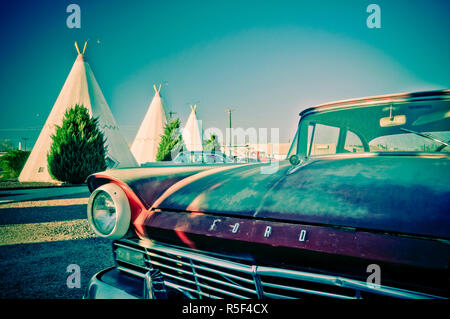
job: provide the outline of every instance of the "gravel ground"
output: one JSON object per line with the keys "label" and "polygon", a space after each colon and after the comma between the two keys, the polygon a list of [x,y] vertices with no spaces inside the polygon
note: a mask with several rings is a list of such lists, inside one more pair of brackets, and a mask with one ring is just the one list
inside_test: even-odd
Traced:
{"label": "gravel ground", "polygon": [[57,183],[37,182],[19,182],[16,180],[1,180],[0,178],[0,189],[26,189],[30,188],[51,187],[60,187],[61,183]]}
{"label": "gravel ground", "polygon": [[[101,270],[114,265],[111,248],[111,241],[96,237],[88,225],[86,218],[86,208],[87,198],[77,198],[53,199],[37,201],[19,202],[4,204],[0,204],[0,298],[35,298],[39,299],[60,298],[82,298],[92,275]],[[67,279],[69,275],[66,268],[72,264],[80,265],[81,277],[81,287],[69,289],[67,285]]]}

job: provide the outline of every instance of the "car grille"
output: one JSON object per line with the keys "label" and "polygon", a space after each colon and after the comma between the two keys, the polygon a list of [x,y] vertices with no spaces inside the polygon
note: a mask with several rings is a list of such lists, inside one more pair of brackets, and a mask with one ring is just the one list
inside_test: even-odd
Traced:
{"label": "car grille", "polygon": [[145,247],[129,241],[119,241],[114,243],[114,248],[121,247],[134,250],[144,254],[145,266],[136,266],[116,259],[119,270],[142,277],[151,269],[158,269],[163,276],[165,285],[181,292],[187,297],[194,299],[211,298],[218,299],[229,298],[252,299],[269,298],[292,299],[307,298],[313,296],[346,299],[358,299],[373,296],[382,296],[402,298],[439,298],[434,296],[387,286],[377,286],[364,282],[342,277],[278,268],[253,265],[250,263],[238,262],[209,255],[163,245],[152,243]]}

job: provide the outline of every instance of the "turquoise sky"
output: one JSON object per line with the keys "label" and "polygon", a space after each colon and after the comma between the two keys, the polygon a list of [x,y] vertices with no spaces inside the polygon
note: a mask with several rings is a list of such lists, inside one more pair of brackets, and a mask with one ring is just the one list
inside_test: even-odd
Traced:
{"label": "turquoise sky", "polygon": [[[33,144],[52,107],[76,57],[73,43],[89,40],[86,56],[127,142],[132,141],[154,93],[153,83],[163,83],[162,95],[166,100],[167,111],[175,111],[182,121],[187,121],[190,104],[198,103],[198,115],[204,126],[224,129],[227,124],[226,108],[233,109],[233,127],[279,128],[281,141],[286,143],[294,137],[299,112],[306,107],[334,100],[391,93],[450,88],[449,1],[361,1],[245,1],[192,1],[85,1],[71,0],[67,1],[16,1],[12,4],[2,6],[0,25],[2,36],[0,93],[1,97],[0,138],[11,138],[16,145],[21,137],[29,138],[28,147]],[[71,2],[81,6],[81,29],[69,29],[66,25],[66,8]],[[381,7],[381,29],[368,29],[366,7],[373,2]]]}

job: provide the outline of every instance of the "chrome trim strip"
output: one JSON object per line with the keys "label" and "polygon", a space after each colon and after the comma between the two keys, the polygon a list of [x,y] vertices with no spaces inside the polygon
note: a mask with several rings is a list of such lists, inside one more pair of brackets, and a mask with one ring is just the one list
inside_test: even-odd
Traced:
{"label": "chrome trim strip", "polygon": [[[197,278],[208,280],[220,285],[226,286],[252,294],[259,298],[290,298],[279,294],[266,292],[263,287],[268,287],[329,297],[352,299],[360,297],[360,292],[364,291],[373,294],[382,295],[391,297],[415,299],[432,298],[447,299],[438,296],[386,286],[378,286],[357,280],[336,276],[270,267],[253,265],[251,266],[210,256],[152,243],[149,247],[145,247],[145,251],[140,251],[148,256],[147,261],[150,267],[153,265],[163,267],[193,277],[194,281],[161,271],[162,275],[185,282],[197,287],[197,290],[176,284],[169,281],[164,281],[167,286],[177,286],[202,296],[221,298],[204,292],[201,287],[226,295],[238,298],[250,298],[200,282]],[[311,282],[325,285],[350,289],[355,291],[355,297],[342,295],[324,291],[324,292],[297,287],[282,285],[271,282],[265,276]],[[221,275],[225,279],[232,278],[256,285],[254,290],[240,285],[227,282],[196,273],[194,269],[200,269]],[[151,256],[183,265],[192,269],[193,272],[163,264],[150,258]],[[119,266],[118,269],[143,278],[146,274]],[[238,273],[251,276],[253,280],[215,269],[220,267]],[[156,251],[188,259],[190,263],[173,258],[159,255]],[[215,266],[210,269],[202,265],[196,265],[194,261]],[[127,248],[125,240],[117,246]]]}
{"label": "chrome trim strip", "polygon": [[141,250],[136,248],[121,244],[117,242],[114,242],[113,246],[114,245],[118,247],[120,247],[131,250],[141,253],[145,253],[145,249],[143,249]]}
{"label": "chrome trim strip", "polygon": [[[237,298],[250,299],[250,298],[243,296],[214,287],[200,283],[199,282],[199,286],[215,291],[221,292],[221,293],[232,296]],[[170,274],[162,271],[160,272],[165,276],[169,277],[189,283],[196,286],[196,282],[188,280],[188,279]],[[139,277],[144,278],[145,278],[145,274],[137,272],[133,270],[125,268],[119,266],[118,269],[120,270]],[[164,283],[168,286],[172,286],[170,285],[174,284],[169,281],[164,281]],[[190,291],[198,293],[198,291],[191,289],[187,287],[183,287],[183,289],[189,289]],[[202,292],[201,293],[201,294],[206,296],[210,296],[211,295],[206,293]],[[257,292],[253,291],[251,292],[257,294],[255,293]],[[220,297],[215,296],[215,297],[220,298]]]}
{"label": "chrome trim strip", "polygon": [[186,262],[182,260],[172,258],[165,256],[159,255],[153,252],[148,251],[147,254],[148,255],[151,257],[159,258],[162,259],[167,260],[172,262],[181,264],[189,267],[191,264]]}
{"label": "chrome trim strip", "polygon": [[[196,290],[176,284],[172,282],[164,280],[166,286],[177,288],[185,289],[192,292],[198,293],[204,296],[209,297],[216,299],[222,299],[220,297],[203,292],[203,291],[199,292]],[[247,297],[243,296],[222,290],[223,289],[218,289],[209,285],[199,284],[200,286],[214,291],[214,290],[237,298],[250,299]],[[161,271],[162,275],[169,277],[189,283],[196,286],[196,282],[180,277]],[[144,279],[145,278],[145,274],[134,271],[130,269],[124,268],[119,266],[118,269],[124,272],[140,277]]]}
{"label": "chrome trim strip", "polygon": [[154,265],[170,269],[170,270],[174,270],[174,271],[183,273],[189,275],[194,276],[194,273],[188,271],[183,269],[177,268],[167,265],[162,264],[156,261],[151,261],[151,264]]}
{"label": "chrome trim strip", "polygon": [[254,281],[255,286],[258,297],[260,299],[264,298],[264,291],[263,291],[260,279],[260,277],[257,271],[258,267],[254,265],[253,267],[252,265],[252,274]]}
{"label": "chrome trim strip", "polygon": [[215,273],[220,275],[242,281],[247,283],[252,284],[255,282],[251,280],[243,277],[241,277],[214,269],[209,269],[203,266],[197,265],[194,266],[198,269],[199,269]]}
{"label": "chrome trim strip", "polygon": [[196,284],[198,294],[199,292],[200,299],[202,299],[202,295],[200,294],[201,290],[201,288],[200,288],[198,279],[197,274],[194,267],[192,260],[193,259],[190,259],[190,263],[191,267],[194,277]]}
{"label": "chrome trim strip", "polygon": [[[171,282],[165,282],[166,286],[168,286],[172,288],[186,290],[196,293],[197,293],[197,290],[187,287],[181,285],[175,284]],[[202,292],[200,294],[203,296],[214,299],[221,299],[223,298],[214,295]],[[193,297],[190,299],[197,299],[195,296],[191,295]]]}
{"label": "chrome trim strip", "polygon": [[158,266],[170,269],[174,271],[189,275],[193,277],[195,281],[194,284],[201,286],[201,285],[200,281],[199,283],[197,278],[199,278],[204,279],[210,281],[226,286],[251,293],[257,294],[258,293],[254,290],[249,289],[245,287],[230,283],[229,283],[216,279],[200,274],[196,274],[196,273],[166,265],[160,263],[156,261],[152,261],[152,264]]}
{"label": "chrome trim strip", "polygon": [[401,298],[417,299],[428,298],[436,298],[443,299],[442,297],[416,292],[380,285],[379,287],[363,282],[342,277],[333,276],[309,273],[298,271],[289,270],[267,267],[258,267],[258,274],[263,275],[308,281],[347,288],[364,291],[376,294],[384,295]]}
{"label": "chrome trim strip", "polygon": [[268,287],[286,290],[311,294],[341,299],[356,299],[356,297],[352,297],[343,295],[335,294],[326,292],[322,292],[314,290],[307,289],[294,287],[287,286],[269,283],[264,283],[263,281],[262,286],[264,287]]}
{"label": "chrome trim strip", "polygon": [[117,269],[124,272],[131,274],[135,276],[142,277],[140,278],[145,278],[145,273],[141,273],[137,271],[127,268],[121,266],[117,266]]}
{"label": "chrome trim strip", "polygon": [[269,267],[259,266],[258,269],[258,274],[261,276],[266,276],[281,277],[285,278],[303,280],[318,283],[331,285],[340,286],[339,277],[332,276],[305,272],[290,270]]}
{"label": "chrome trim strip", "polygon": [[362,291],[370,292],[370,293],[386,295],[392,297],[410,299],[447,299],[442,297],[418,292],[411,291],[393,287],[385,286],[382,285],[378,286],[371,284],[350,279],[342,278],[343,282],[343,286]]}
{"label": "chrome trim strip", "polygon": [[[201,255],[197,253],[192,253],[188,251],[170,247],[154,243],[150,243],[152,244],[148,247],[144,247],[149,251],[153,250],[157,250],[162,252],[195,260],[216,266],[227,268],[231,268],[236,271],[241,272],[247,273],[247,274],[251,275],[251,270],[252,266],[247,266],[249,265],[242,264],[235,262],[217,258],[211,256]],[[140,243],[149,243],[143,241]],[[130,243],[137,244],[132,242]]]}
{"label": "chrome trim strip", "polygon": [[229,283],[216,279],[201,275],[196,275],[200,278],[214,282],[222,285],[227,286],[240,290],[254,294],[257,294],[256,290],[254,290],[241,286]]}
{"label": "chrome trim strip", "polygon": [[444,101],[444,102],[450,100],[449,96],[448,94],[449,90],[443,90],[444,94],[440,94],[424,96],[409,96],[410,93],[393,94],[352,99],[336,101],[328,103],[325,103],[306,108],[298,114],[303,117],[311,113],[315,112],[319,112],[338,109],[345,109],[357,107],[366,107],[383,105],[388,104],[392,104],[394,105],[399,104],[412,103],[426,101],[435,101],[439,102]]}
{"label": "chrome trim strip", "polygon": [[350,153],[343,153],[325,154],[313,155],[305,157],[306,161],[297,166],[303,167],[311,161],[323,159],[328,159],[330,160],[337,159],[335,160],[349,158],[353,159],[357,158],[380,157],[394,156],[396,157],[429,158],[435,158],[433,159],[442,158],[449,158],[450,154],[446,153],[436,153],[414,152],[408,152],[410,151],[402,152],[372,152]]}
{"label": "chrome trim strip", "polygon": [[196,269],[200,269],[206,271],[212,272],[228,277],[246,282],[251,284],[255,282],[251,280],[246,278],[241,277],[231,274],[220,271],[221,270],[211,269],[200,265],[192,264],[194,263],[191,264],[181,260],[172,259],[172,258],[159,255],[152,252],[148,252],[149,255],[153,257],[164,259],[175,263],[179,263],[186,266],[191,267],[195,267]]}
{"label": "chrome trim strip", "polygon": [[125,261],[121,259],[116,258],[116,261],[121,262],[119,263],[130,265],[134,267],[142,269],[144,271],[148,271],[149,269],[150,268],[146,267],[135,264]]}
{"label": "chrome trim strip", "polygon": [[293,300],[298,299],[293,297],[282,295],[281,295],[273,293],[266,293],[263,295],[267,298],[278,299],[291,299]]}
{"label": "chrome trim strip", "polygon": [[[237,294],[227,291],[223,290],[219,288],[210,286],[202,283],[199,283],[200,286],[210,290],[217,291],[230,296],[238,298],[246,299],[250,299],[251,298],[247,297]],[[161,272],[162,274],[172,278],[190,283],[194,285],[195,285],[195,282],[188,280],[182,277],[177,276],[163,272]]]}

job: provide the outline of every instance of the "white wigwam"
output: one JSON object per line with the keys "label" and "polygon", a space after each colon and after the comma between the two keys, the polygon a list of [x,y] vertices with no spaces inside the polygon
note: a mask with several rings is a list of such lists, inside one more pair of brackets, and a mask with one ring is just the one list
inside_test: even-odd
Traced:
{"label": "white wigwam", "polygon": [[108,168],[132,167],[137,165],[127,143],[122,135],[89,65],[83,58],[87,43],[85,43],[83,51],[80,53],[79,48],[75,42],[78,55],[73,66],[37,140],[27,161],[19,177],[20,182],[32,181],[49,182],[56,181],[49,175],[48,168],[47,155],[50,149],[52,142],[51,136],[55,133],[56,125],[61,126],[65,111],[77,104],[82,105],[87,108],[91,116],[98,118],[98,124],[99,128],[103,133],[106,140],[107,151],[106,156],[106,161]]}
{"label": "white wigwam", "polygon": [[192,111],[190,115],[182,132],[183,141],[188,151],[203,151],[203,146],[202,139],[203,137],[201,123],[197,118],[196,113],[196,109],[197,105],[191,106],[190,107]]}
{"label": "white wigwam", "polygon": [[163,102],[160,95],[161,85],[158,88],[154,85],[155,94],[152,100],[131,147],[131,151],[139,164],[150,162],[155,162],[158,148],[164,133],[164,128],[167,123],[165,111],[163,106]]}

